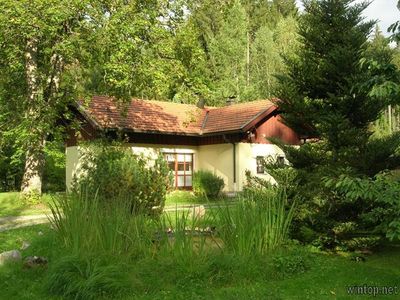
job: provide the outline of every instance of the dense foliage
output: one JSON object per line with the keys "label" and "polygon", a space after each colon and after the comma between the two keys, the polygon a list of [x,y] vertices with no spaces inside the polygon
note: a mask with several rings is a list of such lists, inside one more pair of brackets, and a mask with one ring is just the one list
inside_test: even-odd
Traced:
{"label": "dense foliage", "polygon": [[[370,123],[376,121],[387,106],[398,103],[399,87],[399,74],[392,61],[390,52],[375,45],[367,47],[369,34],[372,30],[373,22],[364,22],[361,15],[367,4],[360,4],[350,0],[332,1],[305,1],[305,13],[300,22],[299,34],[301,38],[302,46],[296,56],[287,60],[288,75],[279,77],[282,85],[279,105],[284,112],[283,117],[288,124],[299,131],[304,138],[316,137],[317,141],[311,141],[298,148],[289,147],[282,145],[294,170],[294,182],[299,188],[292,189],[299,201],[299,208],[295,218],[295,237],[305,242],[311,242],[321,247],[335,249],[341,248],[350,249],[373,246],[379,238],[374,230],[385,218],[388,223],[388,218],[382,210],[396,208],[394,193],[382,190],[392,200],[390,204],[362,195],[355,197],[345,197],[337,189],[342,178],[358,178],[361,182],[371,180],[381,171],[398,167],[400,163],[399,151],[400,141],[398,133],[384,136],[372,136]],[[367,222],[364,217],[373,212],[381,211],[381,216]],[[391,216],[390,224],[397,224],[397,216]],[[393,238],[393,232],[387,228],[384,234]],[[336,183],[327,185],[323,182]]]}
{"label": "dense foliage", "polygon": [[131,205],[131,211],[140,211],[145,210],[149,212],[161,212],[164,206],[169,179],[168,177],[169,171],[166,163],[161,155],[155,159],[133,154],[131,150],[122,146],[112,145],[93,144],[82,149],[81,166],[74,179],[73,188],[73,192],[91,195],[96,195],[102,201],[106,202],[111,202],[115,199],[126,199]]}
{"label": "dense foliage", "polygon": [[225,184],[223,178],[216,175],[210,171],[204,170],[200,170],[193,173],[193,190],[195,194],[199,195],[204,196],[211,199],[216,198],[220,195],[223,188]]}

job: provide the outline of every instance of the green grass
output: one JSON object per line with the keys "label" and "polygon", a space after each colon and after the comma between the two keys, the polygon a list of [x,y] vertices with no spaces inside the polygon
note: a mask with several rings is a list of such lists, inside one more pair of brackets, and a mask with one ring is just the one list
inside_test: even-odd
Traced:
{"label": "green grass", "polygon": [[[177,212],[162,215],[158,218],[151,218],[146,214],[132,215],[126,209],[125,202],[115,202],[112,206],[99,204],[95,198],[68,198],[60,198],[59,205],[64,217],[55,221],[52,230],[49,225],[34,226],[0,233],[0,251],[19,249],[25,240],[31,242],[31,247],[23,251],[23,256],[33,255],[46,256],[49,260],[49,268],[23,269],[21,264],[0,266],[0,299],[193,299],[365,299],[365,296],[347,296],[347,287],[356,285],[387,286],[400,287],[400,247],[395,245],[386,246],[367,258],[365,262],[356,262],[347,257],[317,252],[312,252],[311,248],[287,242],[278,248],[266,251],[236,251],[231,245],[235,235],[228,237],[218,233],[222,226],[234,226],[218,214],[221,208],[215,208],[202,219],[196,219],[188,212]],[[217,234],[211,237],[186,235],[187,230],[217,224]],[[235,226],[239,226],[240,207],[235,206],[229,211]],[[378,299],[399,299],[398,295],[374,297]],[[248,220],[249,226],[254,227],[261,223],[253,217],[255,224]],[[166,228],[174,228],[174,236],[167,234]],[[237,235],[247,233],[238,231]]]}
{"label": "green grass", "polygon": [[[16,299],[20,300],[41,299],[62,299],[55,297],[49,296],[43,284],[47,272],[47,268],[40,268],[33,270],[23,268],[22,263],[0,266],[0,299]],[[55,249],[58,249],[55,238],[54,231],[50,229],[50,225],[40,225],[12,230],[0,233],[0,252],[16,249],[20,249],[23,241],[28,241],[32,245],[25,250],[21,251],[23,258],[34,255],[47,257],[51,264],[54,260],[53,255],[57,255]],[[39,234],[40,231],[43,235]]]}
{"label": "green grass", "polygon": [[[93,289],[101,288],[105,284],[112,284],[114,288],[126,288],[125,293],[118,298],[116,293],[98,299],[365,299],[366,296],[347,296],[347,287],[355,285],[387,286],[400,287],[400,245],[389,245],[376,250],[375,254],[367,257],[365,262],[356,262],[347,257],[324,253],[313,253],[303,246],[294,246],[262,256],[243,257],[224,251],[216,251],[202,254],[195,251],[188,255],[184,252],[189,245],[183,236],[170,249],[166,248],[162,255],[140,256],[131,260],[108,255],[102,260],[100,252],[86,253],[90,259],[63,252],[54,231],[47,225],[32,226],[0,233],[0,252],[20,248],[23,241],[30,241],[32,246],[22,252],[23,256],[38,255],[49,258],[49,269],[43,268],[35,270],[22,269],[21,264],[0,267],[0,283],[1,299],[66,299],[52,295],[47,284],[50,275],[60,275],[56,279],[61,283],[66,280],[77,280],[75,284],[86,284]],[[398,299],[398,296],[379,296],[374,299]],[[88,276],[87,280],[81,281],[75,272],[83,272],[81,276]],[[119,279],[117,285],[107,279],[109,275]],[[69,270],[70,275],[65,275],[65,270]],[[186,227],[185,223],[177,226]],[[189,220],[181,221],[190,223]],[[44,235],[39,235],[40,230]]]}
{"label": "green grass", "polygon": [[20,198],[20,194],[17,192],[6,192],[4,193],[0,193],[0,217],[9,216],[29,215],[40,214],[48,212],[49,208],[48,207],[48,203],[52,200],[53,194],[44,194],[42,197],[41,203],[33,205],[27,203]]}
{"label": "green grass", "polygon": [[[328,254],[309,253],[305,248],[289,253],[288,257],[298,256],[307,257],[307,269],[284,272],[274,269],[268,257],[247,259],[221,254],[210,256],[195,256],[192,262],[178,261],[168,256],[160,256],[152,258],[142,258],[133,262],[127,262],[124,268],[131,285],[131,291],[120,297],[122,299],[290,299],[367,299],[373,297],[359,296],[348,296],[346,287],[350,285],[395,286],[400,287],[400,246],[393,245],[381,249],[377,253],[367,257],[366,262],[356,262],[344,257]],[[53,232],[48,225],[39,225],[0,233],[0,251],[9,250],[20,247],[22,240],[29,240],[33,245],[23,252],[23,256],[34,255],[43,255],[49,258],[49,269],[25,270],[20,264],[0,267],[0,283],[1,299],[65,299],[50,295],[45,284],[50,269],[64,256],[56,251],[58,245]],[[378,296],[373,299],[398,299],[398,296]],[[67,266],[74,266],[73,260]],[[45,234],[39,235],[39,230]],[[99,299],[112,299],[105,297]]]}
{"label": "green grass", "polygon": [[169,192],[166,197],[166,200],[165,205],[168,206],[180,205],[191,204],[196,204],[217,203],[225,200],[227,199],[222,196],[218,198],[214,199],[207,198],[203,196],[196,196],[193,192],[189,191],[175,190],[176,191]]}
{"label": "green grass", "polygon": [[180,204],[178,205],[185,204],[195,204],[206,203],[207,199],[203,197],[199,197],[195,195],[194,194],[193,192],[176,190],[176,191],[169,192],[166,197],[165,205],[167,205],[165,206]]}

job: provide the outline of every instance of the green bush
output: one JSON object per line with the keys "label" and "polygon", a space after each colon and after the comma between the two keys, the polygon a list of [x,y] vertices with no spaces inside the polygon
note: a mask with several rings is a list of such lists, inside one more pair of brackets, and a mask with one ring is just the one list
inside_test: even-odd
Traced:
{"label": "green bush", "polygon": [[336,191],[336,193],[349,202],[357,202],[362,201],[368,205],[368,210],[360,210],[361,220],[367,225],[375,227],[375,232],[383,234],[390,240],[400,240],[400,181],[390,173],[378,173],[374,178],[360,177],[356,176],[342,175],[335,179],[325,179],[324,181],[326,186]]}
{"label": "green bush", "polygon": [[300,253],[288,253],[284,254],[274,255],[272,258],[272,265],[275,272],[280,277],[289,277],[297,274],[306,272],[309,268],[307,258],[304,254]]}
{"label": "green bush", "polygon": [[210,198],[215,198],[219,196],[224,186],[224,180],[220,177],[216,175],[209,171],[203,170],[199,170],[193,174],[193,190],[197,195],[204,196]]}
{"label": "green bush", "polygon": [[[84,186],[85,192],[91,195],[97,195],[98,199],[108,202],[121,198],[130,201],[132,210],[146,210],[150,212],[160,212],[164,206],[168,185],[169,169],[161,154],[157,157],[154,161],[144,156],[133,154],[129,148],[117,145],[90,145],[84,148],[82,152],[80,175],[74,178],[72,191],[80,193]],[[155,211],[153,207],[159,207]]]}

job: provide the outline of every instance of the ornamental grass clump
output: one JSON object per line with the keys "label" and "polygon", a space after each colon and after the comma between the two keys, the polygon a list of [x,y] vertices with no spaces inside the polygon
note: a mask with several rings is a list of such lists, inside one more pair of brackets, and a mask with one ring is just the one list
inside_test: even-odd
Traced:
{"label": "ornamental grass clump", "polygon": [[251,256],[257,254],[263,255],[275,249],[284,244],[288,237],[289,228],[293,217],[295,206],[294,202],[290,203],[287,197],[286,190],[282,188],[275,188],[271,189],[254,189],[239,197],[238,202],[236,206],[220,206],[218,210],[219,217],[218,232],[223,240],[228,251],[232,251],[236,254],[242,256]]}
{"label": "ornamental grass clump", "polygon": [[100,254],[115,255],[123,254],[126,255],[139,255],[148,249],[151,242],[150,234],[152,221],[145,212],[133,214],[131,212],[131,201],[124,199],[113,199],[113,201],[106,203],[100,200],[97,194],[93,195],[90,193],[81,192],[83,193],[67,195],[59,198],[51,205],[52,215],[51,222],[57,233],[63,247],[67,249],[69,253],[82,254],[95,252]]}

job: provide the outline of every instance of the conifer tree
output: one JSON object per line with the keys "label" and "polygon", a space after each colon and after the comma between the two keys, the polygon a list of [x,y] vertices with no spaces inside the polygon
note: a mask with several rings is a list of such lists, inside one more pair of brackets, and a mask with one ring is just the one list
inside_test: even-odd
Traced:
{"label": "conifer tree", "polygon": [[382,66],[375,61],[371,62],[365,56],[368,37],[374,25],[372,21],[364,22],[362,13],[369,3],[356,3],[352,0],[304,0],[305,13],[300,22],[300,28],[299,32],[303,46],[296,57],[287,61],[288,76],[280,78],[281,82],[280,97],[281,101],[279,105],[284,112],[284,118],[287,123],[304,135],[319,137],[323,142],[325,162],[344,167],[359,167],[360,158],[365,153],[371,132],[369,125],[378,118],[380,113],[387,105],[396,100],[390,93],[387,82],[397,76],[395,70],[389,65]]}

